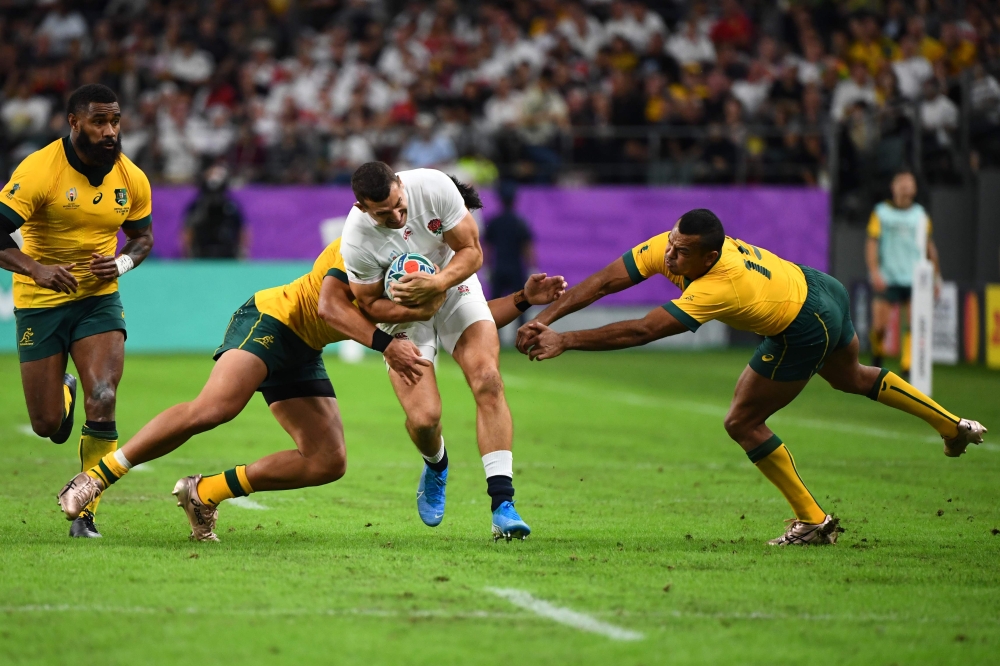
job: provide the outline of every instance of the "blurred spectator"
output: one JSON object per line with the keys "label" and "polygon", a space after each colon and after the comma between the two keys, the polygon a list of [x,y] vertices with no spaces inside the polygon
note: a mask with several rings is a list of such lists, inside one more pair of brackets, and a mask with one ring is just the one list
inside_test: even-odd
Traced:
{"label": "blurred spectator", "polygon": [[62,55],[69,51],[71,42],[85,39],[88,33],[88,26],[82,14],[78,11],[69,9],[69,3],[65,0],[59,0],[45,16],[37,30],[37,35],[47,37],[53,55]]}
{"label": "blurred spectator", "polygon": [[183,255],[190,258],[229,259],[246,257],[247,242],[242,213],[238,205],[230,196],[228,190],[229,173],[227,167],[217,164],[206,170],[197,196],[188,206],[185,212],[182,245]]}
{"label": "blurred spectator", "polygon": [[559,158],[555,145],[559,130],[568,127],[568,114],[567,105],[558,91],[554,88],[551,71],[547,70],[541,73],[535,84],[526,91],[521,101],[520,124],[520,134],[526,156],[535,166],[535,182],[554,183],[555,173],[559,163]]}
{"label": "blurred spectator", "polygon": [[408,168],[440,167],[454,162],[457,157],[456,149],[451,139],[444,133],[436,130],[434,118],[431,114],[419,114],[416,120],[417,131],[403,147],[400,153],[401,164]]}
{"label": "blurred spectator", "polygon": [[45,97],[32,94],[30,87],[26,82],[16,85],[14,95],[6,100],[0,108],[0,117],[3,121],[6,132],[12,138],[24,137],[41,132],[45,127],[50,116],[51,102]]}
{"label": "blurred spectator", "polygon": [[753,33],[753,25],[749,18],[736,0],[722,0],[722,14],[711,30],[710,37],[715,44],[727,43],[741,49],[748,49]]}
{"label": "blurred spectator", "polygon": [[704,34],[698,30],[697,24],[689,19],[683,31],[673,35],[667,40],[666,47],[667,51],[681,66],[692,63],[713,63],[716,59],[716,53],[712,41]]}
{"label": "blurred spectator", "polygon": [[876,93],[874,84],[864,63],[857,62],[852,64],[850,77],[839,82],[834,91],[831,106],[831,114],[835,120],[842,120],[847,109],[860,102],[874,106],[876,102]]}
{"label": "blurred spectator", "polygon": [[536,265],[533,243],[533,235],[527,222],[515,211],[516,189],[512,183],[506,182],[501,185],[498,192],[502,206],[502,212],[486,221],[483,239],[485,247],[485,261],[490,273],[491,298],[499,298],[516,292],[523,288],[529,269]]}
{"label": "blurred spectator", "polygon": [[929,60],[918,52],[917,43],[913,36],[905,35],[900,42],[901,54],[901,59],[891,64],[898,80],[900,92],[904,97],[910,100],[917,100],[922,94],[923,83],[933,77],[933,69]]}

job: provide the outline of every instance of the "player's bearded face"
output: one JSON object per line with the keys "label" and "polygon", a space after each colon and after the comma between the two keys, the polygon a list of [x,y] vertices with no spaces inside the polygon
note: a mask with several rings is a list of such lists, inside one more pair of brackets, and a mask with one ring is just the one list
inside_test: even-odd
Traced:
{"label": "player's bearded face", "polygon": [[76,146],[88,161],[96,165],[109,166],[116,162],[122,151],[121,134],[117,132],[114,137],[101,137],[96,141],[92,140],[86,130],[86,125],[83,125],[77,137]]}

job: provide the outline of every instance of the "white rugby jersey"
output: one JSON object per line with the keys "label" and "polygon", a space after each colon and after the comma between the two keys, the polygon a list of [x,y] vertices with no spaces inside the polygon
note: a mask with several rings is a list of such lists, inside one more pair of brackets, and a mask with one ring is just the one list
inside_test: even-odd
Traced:
{"label": "white rugby jersey", "polygon": [[455,254],[443,239],[443,233],[455,227],[464,217],[467,211],[459,189],[447,174],[433,169],[417,169],[398,173],[407,197],[407,221],[403,229],[390,229],[380,225],[370,216],[354,206],[347,217],[343,233],[341,250],[350,282],[370,284],[382,281],[386,269],[397,256],[408,252],[421,254],[443,269]]}

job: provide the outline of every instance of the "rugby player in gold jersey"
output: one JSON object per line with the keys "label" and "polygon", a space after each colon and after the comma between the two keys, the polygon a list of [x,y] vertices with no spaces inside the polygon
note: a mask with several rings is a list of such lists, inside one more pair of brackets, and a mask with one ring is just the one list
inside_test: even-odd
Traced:
{"label": "rugby player in gold jersey", "polygon": [[[66,372],[68,356],[72,356],[82,383],[86,419],[78,449],[83,471],[117,448],[116,391],[124,369],[125,315],[118,291],[118,278],[142,262],[153,247],[150,186],[145,174],[121,153],[120,108],[113,90],[93,83],[74,91],[67,103],[70,134],[27,156],[0,192],[0,268],[14,272],[13,288],[21,378],[33,432],[61,445],[73,432],[77,379]],[[99,500],[95,499],[74,516],[70,537],[101,537],[93,521]],[[120,228],[129,239],[116,257],[117,233]],[[19,228],[25,242],[20,250],[9,235]]]}
{"label": "rugby player in gold jersey", "polygon": [[[826,513],[803,483],[784,443],[765,423],[769,417],[792,401],[816,373],[838,390],[861,395],[924,419],[943,437],[945,456],[961,456],[969,443],[980,443],[986,429],[977,422],[957,417],[893,373],[858,363],[859,344],[851,321],[849,297],[841,282],[813,268],[793,264],[755,245],[726,236],[721,221],[708,209],[696,209],[684,214],[672,229],[634,247],[607,267],[578,284],[518,331],[518,348],[535,360],[551,359],[570,349],[598,351],[638,346],[668,336],[698,329],[704,323],[715,318],[737,329],[752,331],[765,337],[737,382],[735,394],[724,424],[729,436],[743,447],[752,463],[782,492],[796,514],[784,534],[768,542],[773,545],[833,544],[840,529],[836,518]],[[618,322],[598,329],[556,333],[547,325],[603,297],[641,282],[655,274],[663,275],[682,290],[682,295],[639,320]]]}

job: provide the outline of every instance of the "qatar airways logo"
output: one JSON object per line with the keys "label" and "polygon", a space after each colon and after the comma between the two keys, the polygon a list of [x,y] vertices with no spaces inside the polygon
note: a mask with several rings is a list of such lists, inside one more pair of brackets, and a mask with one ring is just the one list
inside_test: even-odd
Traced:
{"label": "qatar airways logo", "polygon": [[407,226],[407,227],[404,228],[403,233],[403,240],[406,241],[411,237],[413,232],[411,228]]}

